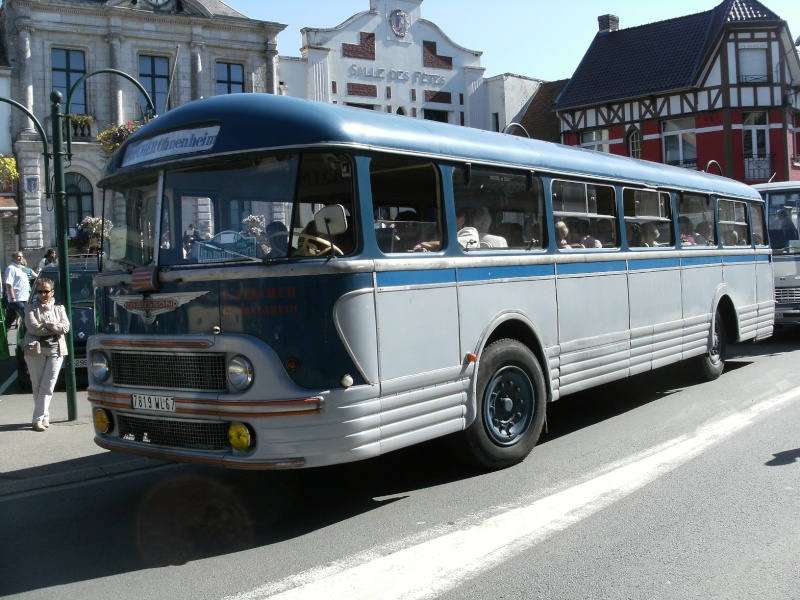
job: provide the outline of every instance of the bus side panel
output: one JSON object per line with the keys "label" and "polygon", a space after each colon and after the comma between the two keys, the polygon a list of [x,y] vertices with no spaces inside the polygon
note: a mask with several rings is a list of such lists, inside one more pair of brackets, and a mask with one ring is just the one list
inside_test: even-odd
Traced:
{"label": "bus side panel", "polygon": [[740,340],[752,339],[756,336],[758,309],[756,298],[755,271],[755,265],[752,256],[724,256],[723,261],[723,279],[730,289],[730,294],[739,319],[738,327]]}
{"label": "bus side panel", "polygon": [[680,271],[675,267],[678,261],[661,259],[630,260],[629,288],[630,302],[630,321],[632,353],[632,372],[637,373],[682,360],[683,333]]}
{"label": "bus side panel", "polygon": [[772,335],[776,318],[775,289],[774,290],[775,279],[773,272],[772,263],[768,255],[758,255],[756,265],[757,302],[759,306],[757,339],[765,338]]}
{"label": "bus side panel", "polygon": [[[452,283],[436,287],[423,287],[381,286],[382,275],[397,275],[386,273],[378,273],[379,286],[376,296],[378,333],[379,373],[381,381],[416,375],[432,371],[444,370],[461,364],[458,330],[457,293],[453,275]],[[410,282],[416,278],[412,274],[406,281]]]}
{"label": "bus side panel", "polygon": [[[683,313],[684,322],[689,326],[695,322],[693,318],[700,317],[708,319],[709,327],[713,300],[717,289],[722,282],[722,268],[719,255],[696,261],[684,261],[684,268],[681,274],[682,285]],[[706,335],[706,347],[708,339]]]}

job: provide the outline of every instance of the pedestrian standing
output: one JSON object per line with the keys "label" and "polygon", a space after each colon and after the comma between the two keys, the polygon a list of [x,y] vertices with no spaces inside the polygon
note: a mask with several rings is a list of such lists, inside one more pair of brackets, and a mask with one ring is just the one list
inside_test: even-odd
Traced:
{"label": "pedestrian standing", "polygon": [[24,316],[24,303],[28,301],[30,294],[30,280],[23,267],[24,257],[19,250],[12,255],[12,263],[5,270],[4,278],[8,303],[8,310],[6,314],[6,328],[9,329],[16,321],[18,316]]}
{"label": "pedestrian standing", "polygon": [[67,346],[64,336],[70,329],[70,323],[63,305],[56,305],[53,296],[53,281],[47,278],[40,278],[37,288],[37,298],[25,307],[25,324],[27,329],[24,341],[24,353],[30,376],[34,401],[34,408],[32,426],[35,431],[45,431],[49,424],[49,407],[63,359],[67,354]]}
{"label": "pedestrian standing", "polygon": [[38,267],[38,272],[41,272],[41,270],[48,266],[55,266],[58,262],[56,250],[50,247],[46,252],[44,256],[40,261]]}

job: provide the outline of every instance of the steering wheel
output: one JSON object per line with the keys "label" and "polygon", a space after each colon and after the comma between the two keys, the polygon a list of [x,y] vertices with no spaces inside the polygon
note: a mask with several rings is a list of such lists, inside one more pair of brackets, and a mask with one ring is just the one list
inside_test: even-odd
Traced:
{"label": "steering wheel", "polygon": [[305,256],[322,256],[332,251],[337,256],[343,256],[344,254],[341,249],[334,245],[326,239],[307,233],[300,233],[295,235],[301,241],[298,245],[297,250],[300,255]]}

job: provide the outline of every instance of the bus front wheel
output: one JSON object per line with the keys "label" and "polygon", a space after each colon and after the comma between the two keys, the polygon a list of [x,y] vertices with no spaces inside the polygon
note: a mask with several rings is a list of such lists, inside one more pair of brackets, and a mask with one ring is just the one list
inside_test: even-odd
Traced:
{"label": "bus front wheel", "polygon": [[725,367],[725,359],[727,351],[727,341],[726,334],[722,317],[719,311],[716,311],[714,318],[712,339],[710,349],[703,355],[698,357],[700,374],[703,380],[708,381],[713,381],[720,377]]}
{"label": "bus front wheel", "polygon": [[476,418],[464,433],[469,461],[481,468],[491,470],[505,468],[522,461],[531,451],[537,442],[543,426],[546,407],[546,395],[544,379],[540,365],[530,350],[519,341],[504,339],[493,343],[483,352],[477,373]]}

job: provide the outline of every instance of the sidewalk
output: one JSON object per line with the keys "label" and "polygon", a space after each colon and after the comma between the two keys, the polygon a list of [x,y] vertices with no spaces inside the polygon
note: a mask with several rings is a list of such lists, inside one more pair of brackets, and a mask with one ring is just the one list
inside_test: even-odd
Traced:
{"label": "sidewalk", "polygon": [[[0,395],[0,497],[69,483],[73,483],[162,465],[167,463],[134,455],[108,451],[94,444],[94,430],[91,417],[91,408],[85,390],[77,392],[77,419],[69,422],[66,391],[56,389],[50,408],[50,426],[46,432],[34,432],[31,427],[33,400],[30,392],[20,392],[14,379]],[[9,336],[12,358],[8,364],[14,362],[13,329]],[[3,377],[0,386],[5,386],[7,377]]]}

